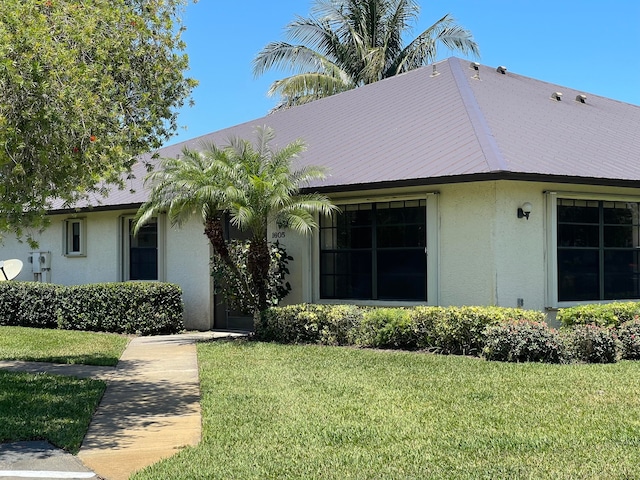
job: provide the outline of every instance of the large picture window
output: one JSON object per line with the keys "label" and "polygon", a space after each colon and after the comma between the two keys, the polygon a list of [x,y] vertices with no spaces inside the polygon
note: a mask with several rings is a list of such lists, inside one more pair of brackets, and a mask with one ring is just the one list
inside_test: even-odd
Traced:
{"label": "large picture window", "polygon": [[320,234],[320,297],[326,299],[357,299],[425,301],[427,297],[426,228],[426,199],[361,204],[339,205],[342,213],[321,219]]}
{"label": "large picture window", "polygon": [[558,198],[557,203],[557,283],[558,301],[581,301],[635,299],[640,298],[640,251],[640,203],[636,202],[571,199]]}

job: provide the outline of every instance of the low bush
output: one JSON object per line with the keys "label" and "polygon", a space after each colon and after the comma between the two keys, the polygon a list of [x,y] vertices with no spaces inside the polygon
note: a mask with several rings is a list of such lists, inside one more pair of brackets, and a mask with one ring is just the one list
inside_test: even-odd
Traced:
{"label": "low bush", "polygon": [[134,333],[146,335],[174,333],[183,329],[183,309],[180,286],[156,282],[128,282],[66,286],[29,282],[2,282],[0,286],[0,325],[42,328],[54,328],[121,333]]}
{"label": "low bush", "polygon": [[317,309],[315,305],[300,304],[281,307],[277,307],[270,308],[264,311],[254,325],[254,336],[258,339],[264,341],[271,341],[283,343],[317,343],[320,337],[319,333]]}
{"label": "low bush", "polygon": [[622,324],[617,330],[618,339],[620,340],[621,344],[622,352],[621,354],[623,359],[634,360],[640,360],[640,320],[638,317]]}
{"label": "low bush", "polygon": [[271,308],[264,312],[256,325],[255,337],[260,340],[288,343],[316,343],[332,345],[352,345],[381,348],[421,349],[451,354],[479,354],[484,344],[483,330],[488,326],[512,319],[525,319],[533,321],[544,321],[544,314],[540,312],[498,307],[446,307],[380,308],[339,305],[294,305]]}
{"label": "low bush", "polygon": [[397,308],[376,308],[365,311],[359,324],[353,333],[353,342],[356,346],[375,348],[415,349],[417,344],[416,338],[411,327],[411,317],[407,309]]}
{"label": "low bush", "polygon": [[560,363],[567,360],[566,349],[561,337],[557,330],[548,327],[546,323],[527,320],[516,320],[490,326],[485,329],[485,344],[482,352],[484,357],[489,360],[513,362],[533,362]]}
{"label": "low bush", "polygon": [[183,329],[182,317],[183,309],[180,286],[157,282],[119,282],[113,283],[80,285],[65,288],[62,292],[62,300],[58,314],[58,324],[61,329],[151,335],[175,333]]}
{"label": "low bush", "polygon": [[590,363],[614,363],[620,358],[621,346],[614,328],[591,324],[589,325],[575,325],[571,329],[566,331],[566,339],[572,358],[578,361]]}
{"label": "low bush", "polygon": [[270,341],[284,343],[315,343],[327,345],[348,345],[353,343],[352,337],[359,325],[364,312],[358,307],[350,305],[333,305],[297,304],[283,307],[272,307],[263,312],[255,325],[255,338],[264,341]]}
{"label": "low bush", "polygon": [[354,305],[318,305],[319,321],[319,343],[326,345],[350,345],[355,343],[354,335],[358,330],[360,324],[366,311]]}
{"label": "low bush", "polygon": [[613,302],[605,304],[589,304],[560,309],[557,315],[557,319],[563,326],[584,325],[592,324],[607,327],[616,327],[640,315],[640,302]]}
{"label": "low bush", "polygon": [[438,317],[434,327],[434,335],[436,339],[435,349],[442,353],[480,355],[485,342],[484,331],[488,326],[495,325],[510,320],[526,320],[542,322],[546,318],[542,312],[512,308],[489,306],[491,307],[450,307],[443,309],[442,315]]}
{"label": "low bush", "polygon": [[57,285],[32,282],[10,282],[0,282],[0,326],[25,326],[39,328],[55,328],[60,294],[64,287]]}

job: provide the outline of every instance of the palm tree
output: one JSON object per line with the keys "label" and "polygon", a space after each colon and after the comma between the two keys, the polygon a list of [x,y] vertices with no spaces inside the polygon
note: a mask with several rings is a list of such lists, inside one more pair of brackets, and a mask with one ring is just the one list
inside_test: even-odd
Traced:
{"label": "palm tree", "polygon": [[294,71],[293,75],[274,82],[269,91],[270,95],[280,94],[281,102],[276,108],[284,108],[305,103],[374,82],[426,65],[436,59],[438,43],[458,52],[479,56],[479,49],[470,32],[457,24],[450,14],[444,16],[406,45],[402,37],[417,19],[420,6],[413,0],[316,0],[310,18],[299,17],[286,27],[286,34],[292,40],[300,43],[271,42],[253,60],[254,75],[258,76],[273,68],[282,68]]}
{"label": "palm tree", "polygon": [[314,214],[330,215],[336,208],[326,196],[315,193],[301,194],[299,189],[314,180],[325,178],[324,169],[316,166],[305,166],[294,170],[292,163],[305,148],[304,142],[297,140],[280,149],[273,148],[270,143],[275,137],[274,131],[267,127],[256,129],[256,141],[255,146],[245,139],[232,138],[226,151],[232,164],[240,167],[234,170],[233,184],[227,191],[230,202],[229,209],[232,223],[241,230],[251,232],[251,239],[247,263],[247,267],[257,294],[257,310],[260,311],[267,307],[267,294],[266,281],[270,264],[270,258],[267,231],[269,225],[276,225],[282,228],[289,228],[301,234],[308,234],[317,227]]}
{"label": "palm tree", "polygon": [[[329,214],[336,209],[325,196],[313,193],[301,194],[299,189],[313,180],[324,178],[324,171],[321,167],[308,166],[292,171],[292,162],[305,148],[303,141],[296,141],[278,150],[269,146],[275,135],[271,128],[257,128],[255,146],[247,140],[232,138],[226,146],[220,148],[213,144],[205,145],[202,151],[185,149],[181,158],[165,158],[160,161],[159,169],[149,174],[145,182],[151,186],[150,199],[141,206],[136,217],[135,233],[149,220],[161,213],[166,213],[171,225],[180,227],[196,214],[203,220],[205,233],[216,252],[229,268],[248,303],[252,305],[255,315],[267,307],[267,288],[266,283],[270,262],[267,228],[272,224],[290,228],[298,233],[307,234],[317,227],[314,213]],[[225,214],[229,214],[232,223],[240,229],[252,233],[247,264],[251,280],[247,282],[230,255],[223,233],[223,221]]]}
{"label": "palm tree", "polygon": [[200,151],[187,148],[183,149],[181,158],[162,158],[156,170],[147,175],[144,185],[151,185],[150,197],[138,210],[133,234],[137,234],[141,227],[159,214],[166,213],[172,227],[181,227],[191,218],[196,215],[200,216],[204,226],[204,232],[214,249],[237,278],[245,295],[251,295],[252,290],[246,283],[232,259],[225,239],[223,226],[225,213],[228,209],[229,201],[226,193],[227,183],[233,168],[225,151],[212,144],[208,144]]}

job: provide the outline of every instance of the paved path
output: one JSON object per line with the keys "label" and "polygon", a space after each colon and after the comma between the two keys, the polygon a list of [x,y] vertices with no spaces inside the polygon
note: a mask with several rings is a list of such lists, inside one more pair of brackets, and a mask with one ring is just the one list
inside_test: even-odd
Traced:
{"label": "paved path", "polygon": [[108,382],[107,389],[93,418],[78,455],[84,464],[99,476],[111,480],[126,480],[135,471],[174,454],[182,447],[199,443],[201,436],[201,424],[198,368],[195,341],[242,335],[225,332],[200,332],[196,333],[166,336],[138,337],[131,341],[115,368],[70,366],[21,362],[0,362],[0,368],[25,371],[44,371],[52,373],[101,378]]}

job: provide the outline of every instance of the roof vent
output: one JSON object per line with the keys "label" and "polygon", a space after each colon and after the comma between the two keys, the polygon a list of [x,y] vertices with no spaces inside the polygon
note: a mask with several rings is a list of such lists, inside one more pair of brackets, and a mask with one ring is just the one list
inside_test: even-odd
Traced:
{"label": "roof vent", "polygon": [[432,66],[432,74],[429,76],[433,77],[438,76],[440,74],[437,70],[435,62]]}
{"label": "roof vent", "polygon": [[479,68],[480,64],[477,62],[471,62],[469,68],[473,69],[477,71],[479,70]]}
{"label": "roof vent", "polygon": [[504,66],[498,66],[496,70],[499,73],[504,74],[502,75],[506,74],[507,68]]}
{"label": "roof vent", "polygon": [[586,102],[586,95],[582,94],[580,94],[576,96],[576,101],[580,103],[585,104]]}
{"label": "roof vent", "polygon": [[562,99],[562,95],[564,95],[560,92],[554,92],[553,94],[552,92],[551,99],[558,101],[561,101]]}

